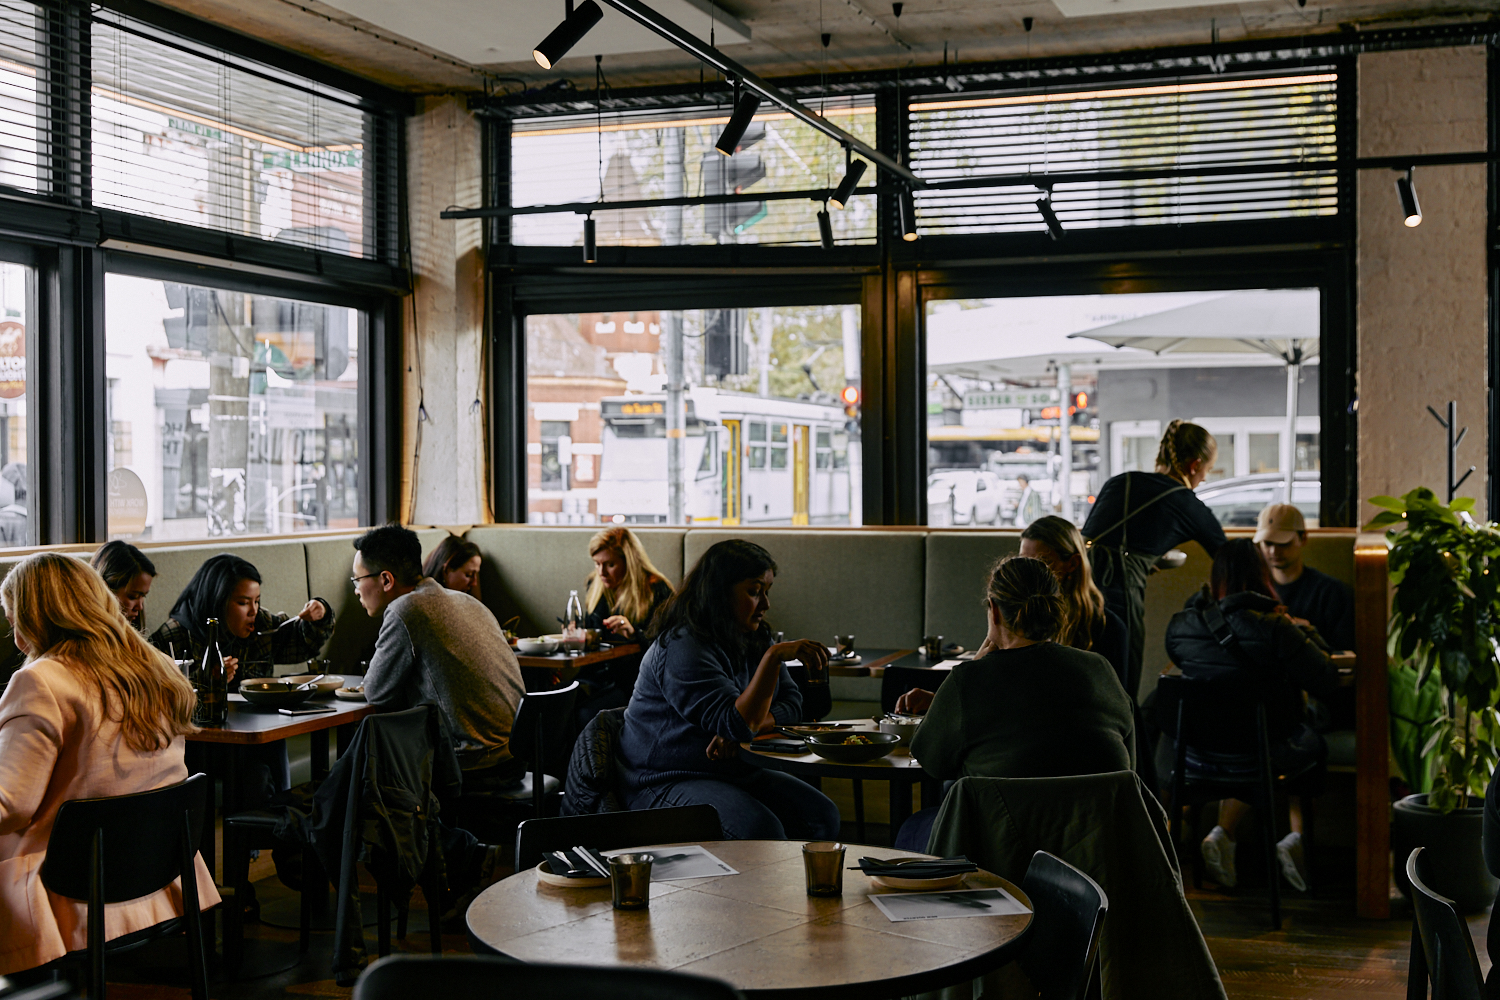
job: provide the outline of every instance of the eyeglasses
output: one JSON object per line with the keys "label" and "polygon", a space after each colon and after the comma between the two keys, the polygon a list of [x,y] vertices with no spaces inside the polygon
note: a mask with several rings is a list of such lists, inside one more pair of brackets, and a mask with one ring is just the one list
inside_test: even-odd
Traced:
{"label": "eyeglasses", "polygon": [[357,587],[358,583],[364,579],[378,577],[382,574],[377,572],[377,573],[351,577],[350,580],[351,584]]}

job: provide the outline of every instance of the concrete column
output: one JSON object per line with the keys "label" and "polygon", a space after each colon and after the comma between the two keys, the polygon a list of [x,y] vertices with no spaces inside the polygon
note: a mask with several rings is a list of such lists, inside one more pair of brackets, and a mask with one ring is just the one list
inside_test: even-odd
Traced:
{"label": "concrete column", "polygon": [[[1414,178],[1424,218],[1418,228],[1404,226],[1394,185],[1397,174],[1389,170],[1359,171],[1357,327],[1360,522],[1377,512],[1362,500],[1376,494],[1398,495],[1422,484],[1445,496],[1445,433],[1426,411],[1427,404],[1442,412],[1453,399],[1470,431],[1459,453],[1459,467],[1479,466],[1459,494],[1479,499],[1476,517],[1486,517],[1487,395],[1486,167],[1477,165],[1417,168]],[[1486,52],[1482,46],[1369,53],[1359,57],[1359,155],[1370,156],[1476,151],[1486,149]]]}
{"label": "concrete column", "polygon": [[[414,303],[409,299],[405,318],[402,519],[410,523],[457,526],[491,522],[484,426],[488,391],[484,383],[484,269],[481,222],[440,220],[438,212],[450,205],[480,205],[482,198],[480,126],[461,96],[419,97],[417,111],[408,124],[408,191],[414,275]],[[423,401],[426,419],[419,419],[419,400]]]}

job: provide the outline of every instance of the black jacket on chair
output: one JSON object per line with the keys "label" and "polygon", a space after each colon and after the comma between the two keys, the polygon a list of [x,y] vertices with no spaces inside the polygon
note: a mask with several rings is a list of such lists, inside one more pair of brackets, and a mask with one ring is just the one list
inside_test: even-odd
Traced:
{"label": "black jacket on chair", "polygon": [[1216,603],[1238,643],[1238,652],[1217,642],[1201,612],[1214,601],[1205,585],[1170,621],[1165,634],[1168,656],[1187,676],[1214,679],[1230,673],[1254,669],[1266,702],[1270,740],[1284,740],[1297,732],[1304,716],[1302,690],[1326,698],[1337,686],[1337,671],[1329,657],[1327,647],[1315,629],[1300,627],[1279,611],[1276,600],[1250,591],[1229,595]]}
{"label": "black jacket on chair", "polygon": [[620,795],[619,769],[616,763],[625,708],[602,710],[586,725],[575,743],[568,765],[561,811],[562,815],[583,815],[624,811],[626,807]]}

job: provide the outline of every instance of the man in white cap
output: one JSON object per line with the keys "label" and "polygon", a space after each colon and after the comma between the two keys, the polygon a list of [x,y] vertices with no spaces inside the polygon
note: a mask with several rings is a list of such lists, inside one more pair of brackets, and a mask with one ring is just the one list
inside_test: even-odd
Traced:
{"label": "man in white cap", "polygon": [[1312,624],[1333,650],[1352,650],[1354,643],[1353,596],[1351,588],[1331,577],[1304,564],[1303,552],[1307,537],[1305,520],[1300,510],[1291,504],[1276,504],[1264,508],[1259,515],[1254,540],[1261,550],[1271,570],[1276,590],[1292,616]]}

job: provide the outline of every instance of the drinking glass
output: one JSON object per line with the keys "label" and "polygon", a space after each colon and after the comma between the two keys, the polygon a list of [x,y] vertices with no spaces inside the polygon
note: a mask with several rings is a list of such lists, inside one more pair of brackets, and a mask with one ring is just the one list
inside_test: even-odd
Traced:
{"label": "drinking glass", "polygon": [[923,644],[923,651],[926,657],[930,660],[938,660],[942,658],[943,652],[943,636],[939,635],[929,635],[924,637]]}
{"label": "drinking glass", "polygon": [[655,856],[648,853],[631,853],[610,857],[609,863],[614,908],[622,910],[644,909],[649,906],[651,871]]}
{"label": "drinking glass", "polygon": [[840,659],[849,657],[854,654],[855,640],[855,635],[837,635],[835,638],[835,644],[837,655]]}
{"label": "drinking glass", "polygon": [[842,896],[845,845],[838,842],[812,842],[803,845],[802,852],[805,870],[807,895],[817,897]]}

